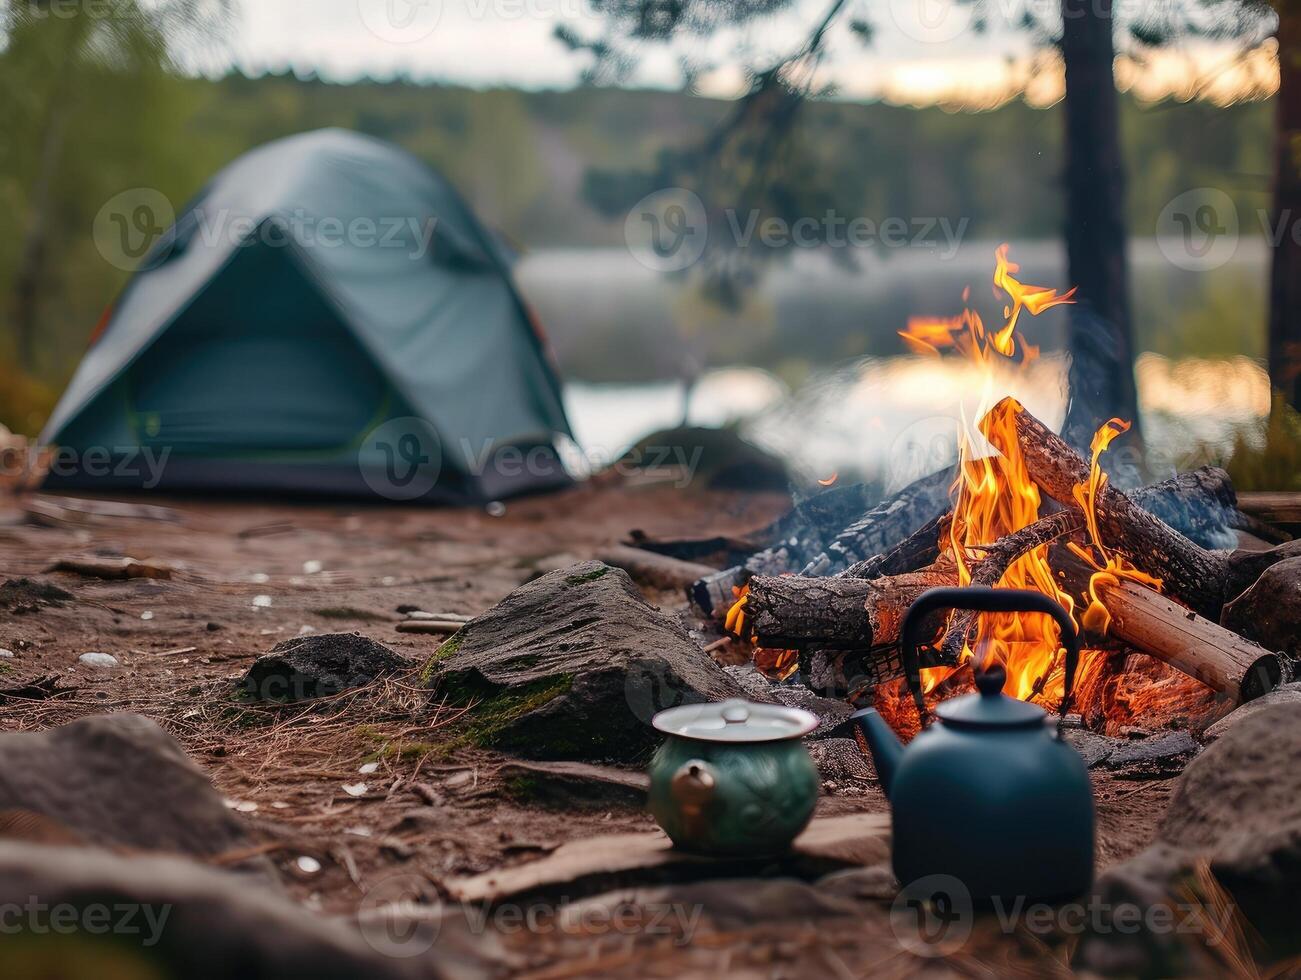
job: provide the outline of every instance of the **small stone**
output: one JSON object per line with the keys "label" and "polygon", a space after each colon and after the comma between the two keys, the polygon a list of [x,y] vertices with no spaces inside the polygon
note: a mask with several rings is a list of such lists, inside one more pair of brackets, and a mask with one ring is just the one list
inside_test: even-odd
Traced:
{"label": "small stone", "polygon": [[299,871],[305,874],[315,874],[321,872],[321,865],[319,861],[312,857],[303,855],[297,858],[295,863]]}
{"label": "small stone", "polygon": [[0,649],[0,659],[9,659],[14,657],[14,653],[7,649]]}
{"label": "small stone", "polygon": [[379,762],[369,762],[360,766],[358,771],[362,774],[370,774],[376,772],[379,767]]}
{"label": "small stone", "polygon": [[151,621],[154,617],[154,612],[147,610],[142,612],[140,618],[144,621]]}
{"label": "small stone", "polygon": [[205,628],[209,632],[214,632],[222,630],[224,628],[221,623],[213,622],[207,622]]}
{"label": "small stone", "polygon": [[359,797],[365,794],[368,790],[367,784],[363,782],[342,785],[342,788],[344,792],[353,797]]}
{"label": "small stone", "polygon": [[119,661],[113,656],[109,654],[97,652],[89,652],[81,655],[78,659],[80,663],[91,667],[108,669],[120,666]]}
{"label": "small stone", "polygon": [[252,601],[253,608],[268,608],[272,606],[273,601],[271,596],[263,594],[255,596]]}
{"label": "small stone", "polygon": [[499,518],[505,515],[506,511],[506,507],[501,501],[491,501],[486,505],[485,510],[490,517]]}
{"label": "small stone", "polygon": [[323,563],[318,560],[308,560],[303,563],[303,570],[305,574],[311,575],[320,573],[323,568]]}

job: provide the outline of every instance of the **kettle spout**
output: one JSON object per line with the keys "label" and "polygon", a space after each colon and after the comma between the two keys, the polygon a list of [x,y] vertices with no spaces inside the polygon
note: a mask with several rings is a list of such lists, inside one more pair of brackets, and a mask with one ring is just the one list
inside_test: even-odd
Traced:
{"label": "kettle spout", "polygon": [[872,708],[864,708],[851,715],[851,721],[855,724],[860,745],[865,744],[872,757],[883,791],[889,797],[893,778],[903,751],[903,745],[878,712]]}

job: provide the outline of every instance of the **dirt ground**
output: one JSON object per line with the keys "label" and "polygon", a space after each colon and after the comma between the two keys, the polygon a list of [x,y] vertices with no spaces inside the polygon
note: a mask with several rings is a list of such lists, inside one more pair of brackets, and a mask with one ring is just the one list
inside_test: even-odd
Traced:
{"label": "dirt ground", "polygon": [[[436,648],[439,638],[396,633],[399,605],[471,615],[482,611],[534,574],[589,556],[636,528],[668,537],[742,532],[763,524],[789,505],[782,495],[742,495],[608,484],[583,486],[557,495],[510,502],[500,517],[478,509],[423,509],[390,506],[275,504],[205,500],[148,500],[170,510],[145,519],[92,513],[61,497],[39,497],[34,516],[0,500],[0,580],[36,576],[73,594],[71,600],[0,611],[0,645],[15,655],[0,661],[0,690],[52,677],[69,692],[43,701],[0,704],[0,731],[42,729],[91,713],[128,710],[150,716],[175,735],[250,826],[298,901],[324,913],[351,914],[374,883],[397,871],[437,881],[532,859],[568,840],[653,826],[648,816],[629,808],[553,809],[512,800],[494,774],[503,757],[478,749],[439,750],[452,712],[432,704],[410,677],[337,698],[330,710],[248,707],[232,701],[233,686],[255,657],[279,641],[309,631],[357,630],[419,662]],[[1150,841],[1170,795],[1170,781],[1127,782],[1096,774],[1101,866],[1132,855]],[[59,557],[123,555],[163,562],[175,569],[171,578],[106,581],[48,569]],[[823,797],[820,813],[886,810],[886,801],[874,787],[854,795]],[[77,658],[88,651],[112,654],[120,668],[84,667]],[[668,606],[679,597],[661,594],[652,598]]]}

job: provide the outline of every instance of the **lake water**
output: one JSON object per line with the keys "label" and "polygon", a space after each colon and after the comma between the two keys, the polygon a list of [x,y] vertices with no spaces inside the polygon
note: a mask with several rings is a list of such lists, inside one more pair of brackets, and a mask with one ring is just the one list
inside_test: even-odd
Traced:
{"label": "lake water", "polygon": [[[960,421],[1003,394],[1013,394],[1049,425],[1060,426],[1065,408],[1064,314],[1058,309],[1022,323],[1027,334],[1046,354],[1023,372],[1004,371],[986,391],[980,374],[958,360],[903,356],[896,332],[911,314],[953,313],[965,285],[995,316],[988,285],[996,242],[973,242],[946,259],[935,253],[864,254],[850,271],[821,254],[797,254],[792,262],[773,267],[732,311],[701,301],[693,283],[646,270],[624,249],[549,251],[523,257],[516,271],[522,290],[541,315],[567,378],[565,400],[577,439],[594,464],[608,461],[644,434],[682,422],[711,426],[736,422],[746,438],[786,458],[801,483],[838,474],[877,479],[894,488],[953,459]],[[1269,412],[1269,385],[1262,365],[1246,357],[1169,357],[1145,352],[1136,364],[1143,427],[1155,472],[1216,460],[1237,432]],[[1172,267],[1159,243],[1146,239],[1130,247],[1137,309],[1147,309],[1145,324],[1166,309],[1181,309],[1208,283],[1227,283],[1240,292],[1264,290],[1264,249],[1245,239],[1231,263],[1203,276]],[[1064,256],[1058,243],[1034,243],[1011,252],[1023,265],[1023,281],[1064,286]],[[684,407],[683,375],[697,378]],[[802,379],[792,386],[778,379],[794,374]]]}

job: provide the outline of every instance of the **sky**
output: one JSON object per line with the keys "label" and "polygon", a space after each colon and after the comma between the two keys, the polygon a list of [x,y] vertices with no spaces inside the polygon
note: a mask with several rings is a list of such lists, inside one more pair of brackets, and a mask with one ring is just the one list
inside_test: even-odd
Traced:
{"label": "sky", "polygon": [[[597,34],[603,25],[585,0],[241,0],[225,52],[209,70],[233,66],[249,74],[290,70],[344,82],[368,76],[381,79],[402,75],[419,80],[486,86],[564,88],[578,83],[587,58],[566,50],[553,36],[559,24],[585,35]],[[1054,55],[1035,51],[1027,35],[1008,27],[1006,18],[1018,2],[1056,10],[1059,0],[985,0],[988,28],[973,30],[974,6],[961,0],[852,0],[830,36],[822,78],[846,97],[971,108],[998,104],[1014,92],[1045,105],[1061,97],[1061,68]],[[703,94],[734,97],[742,89],[742,64],[765,64],[797,47],[826,8],[826,1],[796,0],[788,11],[742,29],[727,29],[708,39],[642,47],[628,85],[672,88],[680,84],[679,60],[684,56],[713,67],[699,80]],[[1220,92],[1221,102],[1253,88],[1268,91],[1277,74],[1269,49],[1240,65],[1237,51],[1224,45],[1195,45],[1129,66],[1128,83],[1149,98]],[[846,26],[856,17],[870,21],[875,34],[867,46]]]}

